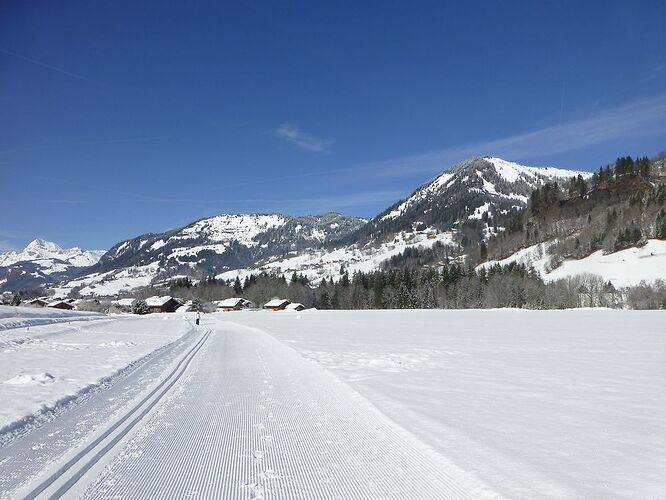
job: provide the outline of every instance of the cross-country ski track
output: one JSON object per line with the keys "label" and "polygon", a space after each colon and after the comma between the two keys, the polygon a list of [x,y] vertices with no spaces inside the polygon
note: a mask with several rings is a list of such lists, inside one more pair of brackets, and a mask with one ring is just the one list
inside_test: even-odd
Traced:
{"label": "cross-country ski track", "polygon": [[[15,477],[15,490],[4,490],[3,498],[240,498],[333,498],[356,499],[379,498],[478,498],[490,493],[456,469],[451,463],[377,410],[372,404],[317,363],[307,359],[288,346],[263,331],[226,321],[207,320],[177,349],[166,349],[158,356],[171,356],[160,376],[120,412],[115,412],[84,441],[58,456],[42,470],[28,478]],[[20,450],[24,439],[24,459],[30,462],[31,434],[41,431],[37,429],[0,450],[0,475],[20,474],[5,457]],[[66,412],[49,424],[56,425],[58,418],[68,421]],[[84,405],[74,411],[86,412]]]}

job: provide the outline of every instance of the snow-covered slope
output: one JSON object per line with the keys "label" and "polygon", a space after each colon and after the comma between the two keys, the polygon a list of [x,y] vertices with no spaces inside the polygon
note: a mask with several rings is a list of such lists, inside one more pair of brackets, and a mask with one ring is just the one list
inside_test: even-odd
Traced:
{"label": "snow-covered slope", "polygon": [[256,270],[268,262],[301,252],[308,252],[321,249],[334,240],[351,234],[368,221],[360,218],[330,213],[324,215],[295,217],[279,214],[225,214],[200,220],[183,228],[159,234],[149,234],[119,243],[112,248],[85,274],[58,287],[58,293],[65,293],[76,288],[82,295],[112,295],[141,286],[165,282],[176,276],[189,276],[196,279],[219,274],[235,269],[251,268]]}
{"label": "snow-covered slope", "polygon": [[427,224],[449,225],[441,229],[448,229],[458,222],[470,219],[480,219],[485,216],[499,218],[513,208],[523,208],[533,190],[547,182],[559,181],[580,175],[586,178],[590,176],[590,172],[582,172],[551,167],[531,167],[493,157],[471,158],[458,164],[417,189],[407,198],[397,203],[371,221],[378,231],[385,226],[401,227],[419,222]]}
{"label": "snow-covered slope", "polygon": [[534,267],[547,282],[568,277],[585,274],[594,274],[602,277],[605,282],[610,281],[616,288],[638,285],[641,281],[652,282],[657,279],[666,280],[666,241],[653,239],[647,241],[645,245],[638,247],[634,247],[607,254],[599,250],[582,259],[567,259],[556,267],[552,264],[549,249],[554,242],[540,243],[524,248],[504,259],[485,262],[478,267],[489,268],[496,264],[505,265],[514,262]]}
{"label": "snow-covered slope", "polygon": [[54,272],[63,271],[67,266],[82,267],[87,267],[95,264],[106,251],[100,250],[90,250],[86,251],[76,247],[68,249],[64,249],[55,243],[40,239],[36,239],[29,243],[21,252],[8,252],[0,255],[0,267],[7,267],[20,262],[35,262],[40,264],[44,270],[51,270]]}
{"label": "snow-covered slope", "polygon": [[323,279],[332,279],[336,281],[341,277],[341,268],[351,275],[356,272],[370,272],[379,268],[390,258],[399,255],[409,249],[417,248],[421,249],[431,247],[437,243],[455,248],[457,244],[454,240],[455,234],[451,232],[439,232],[432,228],[419,231],[403,231],[395,235],[390,242],[374,242],[363,245],[355,244],[330,249],[326,248],[295,252],[289,255],[267,261],[259,268],[245,268],[226,271],[216,276],[218,279],[233,280],[238,277],[242,280],[247,276],[263,271],[284,276],[288,278],[294,273],[305,275],[314,285]]}
{"label": "snow-covered slope", "polygon": [[8,252],[0,255],[0,291],[32,288],[65,278],[74,274],[81,269],[96,264],[105,251],[93,250],[82,250],[78,247],[64,249],[55,243],[36,238],[20,252]]}

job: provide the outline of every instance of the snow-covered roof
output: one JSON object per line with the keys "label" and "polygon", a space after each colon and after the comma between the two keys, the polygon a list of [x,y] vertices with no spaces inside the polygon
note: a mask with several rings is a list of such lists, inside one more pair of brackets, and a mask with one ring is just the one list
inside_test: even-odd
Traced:
{"label": "snow-covered roof", "polygon": [[34,303],[38,302],[47,303],[50,301],[46,298],[41,298],[41,297],[39,298],[35,298],[28,301],[26,302],[29,303]]}
{"label": "snow-covered roof", "polygon": [[229,298],[224,300],[216,301],[217,306],[220,307],[236,307],[239,303],[243,305],[244,305],[246,301],[242,298]]}
{"label": "snow-covered roof", "polygon": [[264,304],[264,307],[279,307],[289,303],[291,302],[286,299],[273,299],[268,302]]}
{"label": "snow-covered roof", "polygon": [[285,310],[296,310],[300,308],[305,308],[305,306],[303,304],[299,303],[289,303],[285,308]]}
{"label": "snow-covered roof", "polygon": [[60,304],[64,304],[68,306],[72,306],[71,304],[66,301],[61,299],[56,299],[58,300],[54,300],[47,304],[48,307],[53,307]]}
{"label": "snow-covered roof", "polygon": [[174,298],[170,296],[153,296],[146,299],[145,300],[146,304],[150,307],[160,307],[164,305]]}

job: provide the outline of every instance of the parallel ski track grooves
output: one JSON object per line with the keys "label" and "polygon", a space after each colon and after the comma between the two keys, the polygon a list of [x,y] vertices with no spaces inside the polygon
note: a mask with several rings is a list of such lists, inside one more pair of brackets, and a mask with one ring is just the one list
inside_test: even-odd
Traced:
{"label": "parallel ski track grooves", "polygon": [[82,496],[93,499],[118,498],[148,499],[155,498],[270,498],[300,499],[304,498],[364,500],[370,498],[416,498],[423,499],[476,498],[448,473],[439,456],[381,414],[361,396],[350,394],[349,389],[332,375],[266,334],[235,328],[220,330],[188,375],[187,392],[176,393],[143,427],[144,432],[127,443],[124,449],[89,486]]}
{"label": "parallel ski track grooves", "polygon": [[[60,498],[94,465],[130,431],[156,405],[181,377],[189,365],[210,335],[211,330],[207,330],[191,349],[187,352],[172,371],[148,394],[127,413],[92,442],[74,456],[24,497],[27,500],[31,500],[37,497],[62,476],[66,472],[84,458],[124,423],[140,411],[138,415],[116,436],[100,450],[88,459],[86,463],[53,494],[48,498]],[[143,406],[159,392],[161,393],[146,406]]]}

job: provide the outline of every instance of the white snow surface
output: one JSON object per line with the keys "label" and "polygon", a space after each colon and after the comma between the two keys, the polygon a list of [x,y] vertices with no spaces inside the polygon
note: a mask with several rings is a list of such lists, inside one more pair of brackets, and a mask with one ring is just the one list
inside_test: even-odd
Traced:
{"label": "white snow surface", "polygon": [[485,160],[493,164],[497,173],[507,181],[512,183],[516,182],[521,175],[524,175],[531,178],[536,174],[545,176],[552,179],[565,179],[580,175],[585,178],[591,177],[592,173],[552,167],[535,167],[522,165],[514,162],[504,160],[500,158],[492,157],[484,157]]}
{"label": "white snow surface", "polygon": [[[1,306],[0,311],[0,328],[11,320],[14,328],[0,331],[0,420],[0,429],[25,417],[56,406],[62,401],[86,388],[100,383],[135,361],[162,346],[180,337],[190,329],[189,322],[168,322],[176,317],[158,314],[144,317],[127,315],[111,320],[101,315],[89,313],[75,313],[50,309],[14,308]],[[34,320],[49,320],[49,316],[55,323],[41,325]]]}
{"label": "white snow surface", "polygon": [[226,244],[234,240],[248,247],[256,246],[257,242],[253,240],[257,235],[271,228],[278,227],[286,223],[286,219],[278,214],[227,214],[201,220],[190,227],[183,230],[177,235],[171,237],[170,239],[188,238],[204,234],[209,240],[221,242]]}
{"label": "white snow surface", "polygon": [[145,299],[147,306],[152,307],[160,307],[164,305],[171,300],[172,300],[172,297],[167,295],[168,296],[152,296]]}
{"label": "white snow surface", "polygon": [[534,267],[547,282],[555,280],[588,273],[601,276],[605,281],[609,281],[617,288],[636,285],[643,281],[650,283],[657,279],[666,280],[666,241],[652,239],[647,241],[645,245],[622,250],[609,254],[605,254],[601,251],[597,251],[581,259],[570,259],[563,261],[557,268],[550,270],[550,264],[551,257],[547,250],[553,243],[541,243],[527,247],[502,260],[483,263],[479,267],[488,268],[496,264],[505,265],[514,262]]}
{"label": "white snow surface", "polygon": [[128,374],[107,385],[28,432],[0,443],[0,498],[23,497],[45,486],[44,495],[77,498],[448,498],[582,498],[601,499],[660,498],[666,490],[666,419],[666,362],[666,317],[660,312],[597,310],[555,311],[491,310],[481,311],[308,311],[292,315],[259,311],[233,315],[218,313],[202,315],[201,327],[191,329],[193,314],[156,315],[145,317],[115,316],[77,330],[75,325],[52,325],[2,344],[11,351],[0,353],[0,400],[19,415],[67,393],[127,365],[140,354],[173,339],[179,339]]}
{"label": "white snow surface", "polygon": [[65,322],[78,321],[93,321],[105,318],[101,314],[89,312],[64,310],[49,308],[30,307],[21,305],[17,307],[11,306],[0,306],[0,332],[17,328],[26,328],[33,326]]}
{"label": "white snow surface", "polygon": [[262,329],[328,369],[373,403],[379,410],[492,490],[500,498],[661,498],[666,490],[666,391],[666,316],[660,312],[597,310],[542,311],[507,310],[465,311],[411,311],[307,311],[294,316],[258,312],[236,316],[231,320]]}
{"label": "white snow surface", "polygon": [[142,266],[137,266],[101,273],[93,273],[80,278],[74,279],[54,287],[53,289],[57,295],[66,295],[74,288],[81,287],[78,292],[83,296],[111,296],[130,291],[136,288],[149,286],[159,271],[159,262],[155,262]]}

